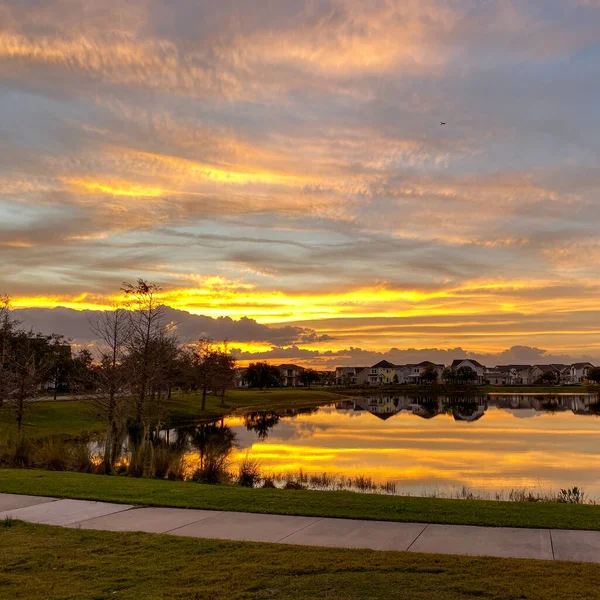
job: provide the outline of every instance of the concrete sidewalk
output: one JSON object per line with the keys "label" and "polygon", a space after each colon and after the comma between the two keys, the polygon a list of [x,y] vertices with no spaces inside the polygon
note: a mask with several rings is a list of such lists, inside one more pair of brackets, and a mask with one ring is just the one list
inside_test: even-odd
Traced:
{"label": "concrete sidewalk", "polygon": [[110,531],[135,531],[203,538],[293,544],[299,545],[483,556],[579,561],[600,563],[600,532],[532,529],[519,529],[355,520],[169,508],[137,508],[129,505],[7,494],[0,494],[0,519],[13,518],[34,523]]}

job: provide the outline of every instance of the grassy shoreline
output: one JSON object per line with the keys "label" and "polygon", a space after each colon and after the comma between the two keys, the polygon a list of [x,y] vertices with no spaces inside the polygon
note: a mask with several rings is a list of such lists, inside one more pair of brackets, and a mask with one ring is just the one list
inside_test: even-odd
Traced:
{"label": "grassy shoreline", "polygon": [[597,565],[565,562],[479,557],[451,556],[351,549],[323,548],[183,538],[156,534],[91,531],[36,525],[16,521],[0,527],[0,600],[19,598],[23,600],[80,600],[84,598],[100,600],[160,600],[164,599],[197,600],[201,598],[261,600],[269,598],[303,600],[326,598],[333,600],[361,600],[368,597],[386,600],[471,600],[477,596],[491,600],[522,599],[535,600],[600,599],[600,570]]}
{"label": "grassy shoreline", "polygon": [[[216,396],[208,396],[205,410],[201,411],[201,396],[197,394],[187,394],[173,397],[168,404],[170,419],[166,425],[175,427],[201,421],[215,420],[225,416],[255,411],[307,408],[336,402],[344,397],[336,391],[320,389],[316,390],[288,389],[282,388],[270,390],[229,390],[225,399],[225,405],[221,406],[221,398]],[[46,400],[36,403],[26,417],[24,425],[26,436],[40,437],[53,435],[76,436],[104,432],[105,426],[90,398],[82,397],[78,399],[68,399]],[[0,434],[4,433],[9,434],[14,428],[10,415],[6,412],[0,412]]]}
{"label": "grassy shoreline", "polygon": [[[256,411],[309,408],[336,402],[349,397],[361,395],[444,394],[539,394],[546,393],[563,394],[568,393],[579,394],[598,390],[587,386],[535,387],[514,387],[478,386],[467,388],[452,388],[444,386],[396,386],[376,388],[321,388],[315,389],[283,388],[264,390],[237,389],[228,391],[223,406],[220,397],[208,396],[205,410],[201,411],[201,396],[196,394],[175,395],[168,404],[170,419],[166,425],[175,427],[197,422],[214,420],[222,417]],[[25,433],[36,437],[53,435],[78,436],[103,432],[105,426],[90,398],[82,397],[78,399],[43,400],[37,403],[25,418]],[[8,434],[13,428],[9,413],[0,412],[0,433]]]}
{"label": "grassy shoreline", "polygon": [[0,492],[92,500],[142,505],[307,516],[407,522],[426,522],[446,524],[567,529],[600,530],[600,506],[569,504],[446,499],[362,494],[351,492],[265,489],[253,489],[235,486],[211,485],[151,479],[136,479],[123,476],[107,476],[78,473],[17,469],[0,469]]}

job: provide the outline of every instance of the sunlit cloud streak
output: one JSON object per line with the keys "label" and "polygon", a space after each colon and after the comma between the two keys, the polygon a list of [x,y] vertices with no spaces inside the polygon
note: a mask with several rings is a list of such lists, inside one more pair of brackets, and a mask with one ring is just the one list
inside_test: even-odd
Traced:
{"label": "sunlit cloud streak", "polygon": [[[0,4],[0,290],[12,294],[17,307],[105,308],[117,295],[120,284],[141,275],[163,286],[167,305],[208,317],[249,317],[261,325],[306,327],[322,340],[302,349],[322,352],[359,346],[377,354],[392,348],[467,348],[471,352],[500,352],[512,346],[541,347],[557,355],[598,356],[594,319],[599,301],[598,176],[597,99],[600,92],[600,9],[590,0],[530,0],[523,2],[326,0],[257,6],[239,1],[220,4],[207,0],[175,6],[161,0],[35,3],[6,0]],[[292,336],[261,352],[302,342]]]}

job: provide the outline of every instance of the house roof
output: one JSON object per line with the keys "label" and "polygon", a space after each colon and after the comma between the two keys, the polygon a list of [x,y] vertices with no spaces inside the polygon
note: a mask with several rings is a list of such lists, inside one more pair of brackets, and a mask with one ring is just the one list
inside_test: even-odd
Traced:
{"label": "house roof", "polygon": [[299,366],[294,364],[289,363],[291,364],[284,363],[284,364],[277,365],[279,369],[295,369],[304,370],[304,367]]}
{"label": "house roof", "polygon": [[462,359],[457,359],[453,360],[452,365],[452,367],[457,367],[460,363],[465,362],[469,362],[476,366],[482,368],[486,368],[481,364],[477,361],[473,359],[464,358]]}
{"label": "house roof", "polygon": [[424,361],[415,366],[424,367],[430,366],[439,367],[444,367],[444,365],[440,364],[436,364],[430,361]]}
{"label": "house roof", "polygon": [[371,368],[395,368],[395,365],[385,360],[383,360],[378,363],[372,366]]}
{"label": "house roof", "polygon": [[591,363],[587,362],[583,362],[579,363],[575,363],[571,366],[579,369],[588,366],[593,366]]}

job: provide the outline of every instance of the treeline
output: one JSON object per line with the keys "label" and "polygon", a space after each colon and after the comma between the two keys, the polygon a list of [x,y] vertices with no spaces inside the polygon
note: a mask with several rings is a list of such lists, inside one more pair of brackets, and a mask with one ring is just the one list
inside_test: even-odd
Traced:
{"label": "treeline", "polygon": [[119,447],[124,433],[128,434],[134,445],[129,472],[134,475],[143,472],[144,448],[149,431],[159,429],[168,422],[172,389],[196,390],[201,396],[201,406],[205,411],[207,394],[219,394],[224,404],[225,390],[234,384],[235,362],[225,343],[218,345],[207,339],[201,339],[192,343],[179,340],[176,324],[167,322],[164,308],[158,300],[159,287],[139,278],[135,284],[124,283],[122,290],[127,299],[127,305],[103,312],[89,326],[99,342],[94,355],[85,347],[72,357],[68,341],[61,335],[47,336],[23,329],[14,317],[8,295],[0,298],[0,407],[10,412],[17,426],[18,440],[22,439],[24,418],[36,400],[36,395],[45,387],[52,386],[55,394],[61,387],[75,394],[85,394],[95,406],[106,427],[103,462],[105,471],[110,472],[119,454]]}

